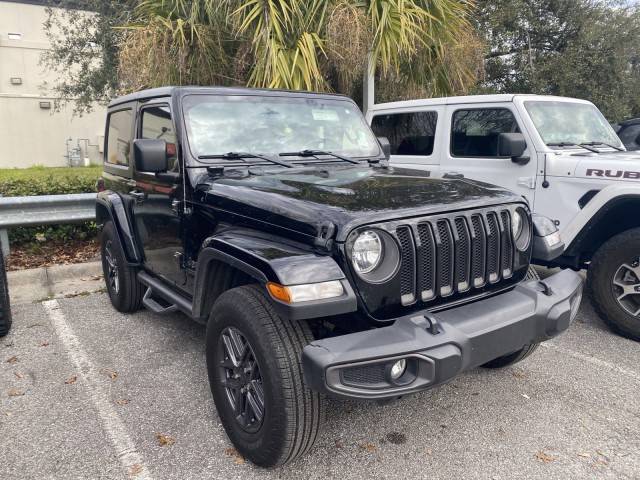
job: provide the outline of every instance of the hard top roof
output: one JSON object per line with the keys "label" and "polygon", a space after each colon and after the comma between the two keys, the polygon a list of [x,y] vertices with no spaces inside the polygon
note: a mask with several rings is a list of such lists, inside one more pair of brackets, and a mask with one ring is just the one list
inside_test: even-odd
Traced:
{"label": "hard top roof", "polygon": [[129,102],[147,100],[155,98],[172,96],[178,94],[197,94],[230,95],[253,95],[276,96],[302,96],[332,98],[340,98],[344,99],[349,98],[343,95],[335,94],[300,91],[269,89],[258,89],[242,87],[216,87],[194,86],[168,86],[143,90],[115,98],[109,104],[110,107]]}
{"label": "hard top roof", "polygon": [[515,98],[522,98],[526,100],[559,101],[569,101],[587,103],[585,100],[575,99],[567,97],[562,97],[546,95],[520,94],[490,94],[486,95],[454,96],[449,97],[429,98],[376,104],[370,107],[370,111],[400,108],[411,108],[429,106],[466,104],[489,103],[506,103],[513,102]]}

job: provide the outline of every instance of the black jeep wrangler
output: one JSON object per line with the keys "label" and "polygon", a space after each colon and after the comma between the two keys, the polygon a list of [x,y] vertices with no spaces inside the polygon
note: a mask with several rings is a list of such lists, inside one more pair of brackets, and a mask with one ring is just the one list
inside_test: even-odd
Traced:
{"label": "black jeep wrangler", "polygon": [[578,310],[582,289],[581,277],[566,270],[542,281],[526,279],[533,246],[544,249],[546,238],[535,236],[536,224],[524,199],[497,187],[459,178],[431,178],[426,173],[388,167],[388,141],[375,138],[354,102],[342,96],[309,93],[228,88],[176,87],[149,90],[119,98],[110,103],[105,136],[104,176],[99,182],[97,218],[102,227],[102,260],[109,297],[117,311],[134,312],[143,306],[159,314],[178,311],[206,325],[206,359],[210,386],[224,429],[240,453],[261,467],[285,464],[308,450],[321,432],[326,394],[359,399],[388,399],[434,387],[476,366],[502,367],[521,360],[543,341],[567,329]]}

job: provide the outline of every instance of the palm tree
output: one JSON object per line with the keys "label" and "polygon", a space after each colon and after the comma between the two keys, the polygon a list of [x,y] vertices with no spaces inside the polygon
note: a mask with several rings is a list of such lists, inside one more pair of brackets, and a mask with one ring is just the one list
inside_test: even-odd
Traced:
{"label": "palm tree", "polygon": [[260,87],[342,92],[353,95],[357,93],[367,68],[376,69],[381,94],[384,99],[400,98],[407,95],[430,95],[464,91],[474,84],[482,57],[482,49],[469,22],[473,3],[462,0],[143,0],[135,11],[135,23],[125,27],[129,31],[122,46],[120,68],[124,89],[132,89],[169,83],[186,84],[243,84]]}

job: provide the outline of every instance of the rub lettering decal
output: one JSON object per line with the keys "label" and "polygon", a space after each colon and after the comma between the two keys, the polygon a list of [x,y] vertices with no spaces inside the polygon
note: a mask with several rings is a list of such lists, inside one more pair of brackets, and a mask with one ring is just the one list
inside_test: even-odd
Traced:
{"label": "rub lettering decal", "polygon": [[633,179],[640,180],[640,172],[636,171],[607,170],[599,169],[587,169],[586,174],[588,176],[615,178]]}

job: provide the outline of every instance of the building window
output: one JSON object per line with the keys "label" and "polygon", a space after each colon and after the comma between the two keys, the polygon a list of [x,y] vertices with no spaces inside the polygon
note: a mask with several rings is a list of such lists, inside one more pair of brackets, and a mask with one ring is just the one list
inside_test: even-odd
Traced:
{"label": "building window", "polygon": [[21,40],[22,36],[22,34],[20,33],[15,33],[11,32],[9,33],[8,34],[8,39],[11,40]]}

